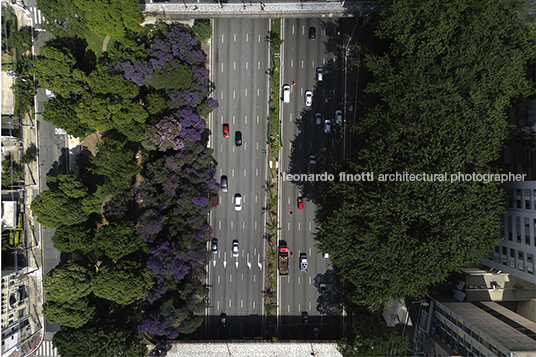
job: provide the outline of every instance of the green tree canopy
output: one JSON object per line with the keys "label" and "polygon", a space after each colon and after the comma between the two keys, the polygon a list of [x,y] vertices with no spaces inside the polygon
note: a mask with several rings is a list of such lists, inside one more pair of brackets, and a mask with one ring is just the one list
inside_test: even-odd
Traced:
{"label": "green tree canopy", "polygon": [[91,283],[92,273],[85,267],[77,263],[73,260],[70,260],[65,263],[58,265],[45,276],[43,284],[43,288],[47,295],[47,301],[65,302],[82,298],[90,294],[91,292]]}
{"label": "green tree canopy", "polygon": [[405,337],[399,335],[394,332],[391,332],[383,336],[357,337],[351,341],[349,341],[345,338],[338,342],[338,351],[344,356],[352,357],[355,356],[377,356],[381,357],[388,356],[407,356],[407,351],[409,343]]}
{"label": "green tree canopy", "polygon": [[48,99],[45,103],[45,109],[43,115],[44,120],[53,123],[56,127],[64,129],[69,134],[79,138],[83,138],[95,131],[91,129],[87,123],[81,123],[77,116],[76,109],[78,102],[77,100],[68,99],[59,97],[61,98],[56,98]]}
{"label": "green tree canopy", "polygon": [[80,328],[71,328],[62,326],[59,331],[54,334],[53,339],[54,346],[58,349],[59,355],[66,357],[91,356],[123,356],[142,357],[146,355],[147,349],[145,345],[141,343],[139,336],[118,326],[110,325],[110,322],[104,321],[97,326],[84,326]]}
{"label": "green tree canopy", "polygon": [[134,177],[141,171],[141,167],[137,163],[136,155],[137,147],[133,145],[121,135],[111,133],[107,133],[101,140],[99,147],[99,151],[96,156],[91,158],[91,163],[95,169],[95,173],[104,177],[104,192],[112,195],[124,190],[129,189],[132,185]]}
{"label": "green tree canopy", "polygon": [[56,228],[63,225],[68,226],[78,224],[87,220],[89,214],[100,211],[101,203],[96,197],[88,193],[88,190],[74,173],[70,172],[61,173],[57,176],[47,176],[47,180],[52,183],[56,184],[56,188],[47,190],[40,193],[32,202],[31,209],[37,217],[37,221],[46,227],[51,228]]}
{"label": "green tree canopy", "polygon": [[95,295],[101,298],[113,301],[121,305],[127,305],[132,303],[143,296],[154,284],[152,273],[147,269],[141,267],[141,264],[131,261],[119,261],[116,266],[110,266],[106,265],[100,268],[92,281],[92,288]]}
{"label": "green tree canopy", "polygon": [[73,3],[82,10],[87,20],[87,26],[92,30],[109,35],[114,39],[119,40],[124,37],[127,29],[134,31],[141,31],[142,14],[137,0],[116,0],[112,1],[100,0],[74,0]]}
{"label": "green tree canopy", "polygon": [[141,248],[142,242],[134,222],[130,221],[122,221],[120,222],[111,222],[107,225],[104,225],[99,228],[96,233],[96,245],[105,255],[111,259],[116,260],[120,259],[130,254],[135,252]]}
{"label": "green tree canopy", "polygon": [[88,297],[78,299],[74,299],[67,301],[59,302],[48,300],[43,304],[43,309],[42,311],[45,318],[51,323],[58,323],[64,326],[76,328],[80,328],[90,321],[95,316],[95,306],[90,305]]}
{"label": "green tree canopy", "polygon": [[498,243],[499,217],[504,210],[504,191],[499,183],[463,182],[381,181],[379,174],[410,173],[417,174],[496,173],[495,161],[499,158],[509,129],[506,110],[515,100],[530,95],[533,85],[525,76],[527,63],[533,56],[534,27],[528,18],[519,14],[526,1],[461,1],[447,2],[402,0],[383,2],[381,16],[376,35],[388,44],[386,53],[366,55],[365,63],[373,78],[366,88],[366,111],[353,130],[354,152],[345,163],[334,168],[336,175],[341,171],[354,174],[374,172],[374,181],[332,182],[327,184],[320,199],[320,212],[324,218],[317,236],[320,250],[330,253],[332,263],[337,267],[353,302],[373,309],[380,308],[391,298],[425,294],[428,286],[445,280],[450,272],[477,262]]}
{"label": "green tree canopy", "polygon": [[58,250],[65,253],[71,253],[77,251],[84,255],[87,254],[94,249],[95,241],[95,234],[94,230],[83,225],[76,226],[61,226],[57,228],[52,238],[53,245]]}
{"label": "green tree canopy", "polygon": [[196,19],[193,27],[192,28],[198,41],[202,43],[206,41],[212,37],[212,25],[210,19]]}
{"label": "green tree canopy", "polygon": [[123,76],[110,73],[105,66],[99,66],[97,69],[91,72],[87,79],[89,91],[83,94],[82,98],[75,109],[78,119],[92,129],[103,131],[121,127],[133,123],[144,124],[149,115],[138,100],[135,100],[139,93],[139,87],[133,83],[126,80]]}
{"label": "green tree canopy", "polygon": [[51,33],[57,36],[68,37],[73,37],[75,36],[84,37],[89,30],[86,23],[86,19],[83,11],[80,10],[72,0],[37,0],[37,8],[41,10],[42,14],[47,20],[43,25],[44,28]]}
{"label": "green tree canopy", "polygon": [[20,28],[20,31],[15,31],[10,33],[8,42],[10,47],[14,47],[18,49],[22,54],[30,50],[32,43],[31,28],[27,26]]}
{"label": "green tree canopy", "polygon": [[65,98],[80,95],[88,89],[86,76],[85,72],[80,69],[76,68],[77,60],[69,49],[65,47],[61,48],[53,47],[50,45],[41,46],[39,57],[38,55],[34,62],[34,66],[29,72],[36,77],[41,87],[51,90],[57,95]]}

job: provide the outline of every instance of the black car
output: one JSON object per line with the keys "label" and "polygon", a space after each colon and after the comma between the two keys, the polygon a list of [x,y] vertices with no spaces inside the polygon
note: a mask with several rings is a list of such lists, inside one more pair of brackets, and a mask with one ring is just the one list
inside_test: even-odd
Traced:
{"label": "black car", "polygon": [[303,313],[302,311],[302,322],[304,326],[307,326],[308,324],[309,317],[308,313],[304,311]]}
{"label": "black car", "polygon": [[310,27],[309,30],[309,39],[314,40],[316,37],[316,28],[314,27]]}
{"label": "black car", "polygon": [[235,134],[235,143],[237,147],[240,147],[242,144],[242,135],[240,131],[236,131]]}
{"label": "black car", "polygon": [[213,238],[211,244],[211,250],[213,254],[217,254],[218,250],[218,242],[216,238]]}
{"label": "black car", "polygon": [[226,327],[226,315],[225,313],[221,313],[220,318],[220,322],[222,327]]}

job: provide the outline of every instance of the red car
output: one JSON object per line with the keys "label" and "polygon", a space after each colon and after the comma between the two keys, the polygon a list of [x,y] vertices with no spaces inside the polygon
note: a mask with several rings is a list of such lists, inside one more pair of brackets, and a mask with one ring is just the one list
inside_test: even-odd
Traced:
{"label": "red car", "polygon": [[302,197],[298,197],[297,202],[298,209],[301,210],[303,209],[303,199]]}
{"label": "red car", "polygon": [[230,134],[229,133],[229,124],[223,124],[223,137],[225,138],[229,138]]}

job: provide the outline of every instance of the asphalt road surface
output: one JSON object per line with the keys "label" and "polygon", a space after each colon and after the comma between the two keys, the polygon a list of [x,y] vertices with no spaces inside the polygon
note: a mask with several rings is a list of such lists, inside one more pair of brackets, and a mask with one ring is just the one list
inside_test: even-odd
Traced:
{"label": "asphalt road surface", "polygon": [[[265,284],[265,238],[266,217],[265,212],[267,173],[267,129],[269,88],[267,71],[270,67],[268,35],[270,21],[255,19],[215,19],[213,25],[212,52],[212,79],[215,84],[214,98],[218,100],[220,106],[212,113],[211,144],[214,150],[214,158],[217,163],[215,176],[219,181],[222,175],[228,176],[228,192],[220,192],[219,205],[211,212],[211,224],[214,236],[218,241],[218,252],[209,264],[210,305],[207,311],[206,338],[250,338],[263,336],[264,330],[264,303],[263,292]],[[237,193],[242,195],[242,211],[235,210],[234,197]],[[239,257],[232,257],[232,240],[239,240]],[[242,132],[242,145],[238,148],[235,143],[236,131]],[[230,137],[224,138],[222,132],[224,123],[229,125]],[[220,324],[220,313],[227,314],[227,323],[225,327]]]}
{"label": "asphalt road surface", "polygon": [[[339,28],[337,19],[283,19],[282,24],[283,43],[282,54],[282,84],[289,84],[291,88],[291,99],[289,104],[282,104],[281,116],[283,144],[280,160],[283,174],[307,174],[310,154],[317,157],[316,173],[320,174],[327,170],[330,164],[340,159],[340,145],[341,139],[339,126],[333,125],[335,112],[340,107],[341,75],[339,59],[341,38],[338,34]],[[281,339],[302,339],[315,338],[315,328],[317,328],[317,338],[328,339],[340,337],[342,304],[336,286],[333,270],[329,263],[315,247],[313,235],[317,230],[317,222],[315,201],[318,194],[319,182],[301,181],[295,182],[281,180],[280,210],[281,242],[286,243],[293,256],[289,260],[289,276],[280,276],[279,291],[279,330]],[[307,256],[309,269],[305,272],[300,270],[300,256],[304,252]],[[313,92],[312,106],[306,106],[304,93],[309,90]],[[332,123],[331,134],[324,133],[324,121],[330,117]],[[317,68],[323,68],[323,81],[318,81],[316,75]],[[304,210],[299,210],[297,204],[298,197],[302,197],[304,201]],[[322,114],[322,123],[317,126],[315,118],[316,113]],[[315,27],[315,39],[310,39],[309,31],[311,27]],[[309,319],[306,325],[302,318],[302,312],[307,312]],[[326,285],[325,291],[321,290],[321,284]]]}

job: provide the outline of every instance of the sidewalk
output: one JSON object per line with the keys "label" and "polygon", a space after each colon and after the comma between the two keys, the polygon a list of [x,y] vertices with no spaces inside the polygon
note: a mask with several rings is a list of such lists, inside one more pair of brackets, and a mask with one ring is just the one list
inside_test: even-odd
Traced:
{"label": "sidewalk", "polygon": [[148,15],[153,13],[156,18],[147,18],[144,23],[154,23],[157,19],[168,20],[198,18],[239,17],[243,16],[252,17],[264,17],[268,18],[277,17],[351,17],[365,13],[379,10],[379,3],[370,1],[356,2],[318,2],[274,3],[263,3],[259,1],[252,2],[248,0],[244,0],[246,3],[222,3],[221,5],[217,3],[209,4],[161,4],[163,3],[141,5],[142,12]]}

